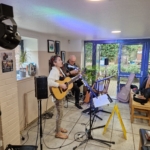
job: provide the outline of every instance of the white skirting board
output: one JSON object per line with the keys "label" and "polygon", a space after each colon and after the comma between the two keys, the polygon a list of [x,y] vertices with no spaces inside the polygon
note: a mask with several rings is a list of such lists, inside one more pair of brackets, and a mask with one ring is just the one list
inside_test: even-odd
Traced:
{"label": "white skirting board", "polygon": [[[38,115],[38,101],[36,97],[35,96],[35,91],[33,91],[35,90],[31,91],[27,93],[24,94],[24,107],[25,121],[24,128],[27,127],[28,123],[29,124],[36,119],[37,119]],[[41,100],[42,102],[42,112],[43,114],[46,110],[47,107],[47,110],[53,106],[53,104],[51,100],[51,95],[48,99],[48,102],[47,99],[43,99]]]}

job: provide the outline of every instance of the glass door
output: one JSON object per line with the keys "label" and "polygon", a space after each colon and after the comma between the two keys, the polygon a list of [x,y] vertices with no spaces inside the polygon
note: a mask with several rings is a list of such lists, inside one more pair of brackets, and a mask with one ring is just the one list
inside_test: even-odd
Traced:
{"label": "glass door", "polygon": [[[97,74],[94,70],[90,70],[93,71],[92,78],[93,76],[97,77],[98,73],[101,77],[107,76],[111,76],[114,75],[114,78],[111,78],[110,85],[108,93],[112,96],[116,96],[117,92],[119,92],[121,87],[127,82],[128,78],[128,77],[131,73],[135,73],[135,78],[132,84],[134,84],[138,86],[139,87],[144,79],[148,74],[150,69],[150,59],[149,55],[150,49],[150,39],[129,39],[125,40],[119,40],[89,41],[85,41],[84,45],[85,51],[85,61],[84,66],[87,68],[91,68],[96,67]],[[103,62],[105,58],[109,58],[109,64],[106,66],[101,63],[102,62]]]}
{"label": "glass door", "polygon": [[136,79],[135,77],[134,81],[131,83],[138,86],[139,88],[140,80],[140,79],[143,75],[143,65],[142,65],[144,62],[143,57],[144,59],[143,50],[143,44],[138,43],[136,44],[122,43],[124,44],[120,44],[120,51],[118,64],[118,78],[117,91],[120,91],[121,87],[125,85],[128,79],[128,77],[130,74],[131,73],[135,73]]}
{"label": "glass door", "polygon": [[[98,71],[97,77],[104,78],[109,76],[113,76],[115,77],[111,78],[109,86],[108,91],[109,94],[114,97],[116,96],[117,86],[117,82],[118,66],[118,58],[119,44],[109,43],[105,43],[107,44],[97,44],[96,47],[96,65],[98,69],[99,67],[99,73]],[[106,65],[103,63],[107,58],[108,60],[108,65]]]}

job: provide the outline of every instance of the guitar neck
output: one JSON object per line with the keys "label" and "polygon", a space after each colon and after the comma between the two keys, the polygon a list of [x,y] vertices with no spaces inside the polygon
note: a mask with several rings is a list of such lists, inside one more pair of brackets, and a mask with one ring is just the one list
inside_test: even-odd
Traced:
{"label": "guitar neck", "polygon": [[70,84],[76,81],[80,76],[81,75],[78,75],[76,76],[69,81],[68,84]]}

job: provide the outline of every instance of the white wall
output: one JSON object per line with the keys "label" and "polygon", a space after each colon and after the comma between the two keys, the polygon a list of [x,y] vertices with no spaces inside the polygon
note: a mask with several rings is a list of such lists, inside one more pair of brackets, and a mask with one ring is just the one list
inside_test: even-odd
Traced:
{"label": "white wall", "polygon": [[[2,67],[0,64],[0,106],[2,113],[1,119],[2,135],[4,149],[7,147],[5,146],[11,143],[13,145],[19,145],[20,143],[20,129],[19,116],[18,97],[18,90],[16,78],[16,74],[15,55],[15,51],[13,50],[7,50],[0,47],[0,53],[12,53],[13,65],[13,70],[14,71],[2,73]],[[2,65],[2,59],[0,56],[0,62]]]}
{"label": "white wall", "polygon": [[36,32],[23,29],[18,29],[18,33],[19,32],[21,36],[25,37],[34,38],[38,40],[38,51],[46,51],[47,53],[47,40],[55,40],[53,41],[57,40],[60,41],[60,47],[61,49],[59,50],[63,50],[68,51],[68,39],[63,38],[52,35],[40,33]]}
{"label": "white wall", "polygon": [[79,52],[84,51],[84,42],[80,40],[74,40],[76,39],[72,40],[69,40],[68,43],[68,49],[69,47],[68,51],[72,51]]}

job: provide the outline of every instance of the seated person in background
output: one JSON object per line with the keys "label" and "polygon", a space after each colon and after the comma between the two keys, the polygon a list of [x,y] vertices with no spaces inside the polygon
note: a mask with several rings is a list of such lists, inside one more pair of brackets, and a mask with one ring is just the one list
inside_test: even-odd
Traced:
{"label": "seated person in background", "polygon": [[[76,57],[73,55],[72,54],[69,58],[69,60],[64,64],[65,72],[66,70],[66,75],[70,77],[70,78],[74,77],[78,74],[80,73],[79,67],[75,64],[76,60]],[[80,90],[80,86],[84,83],[82,83],[81,79],[78,80],[73,83],[73,86],[72,91],[75,96],[75,106],[80,109],[82,109],[82,108],[79,104]]]}

